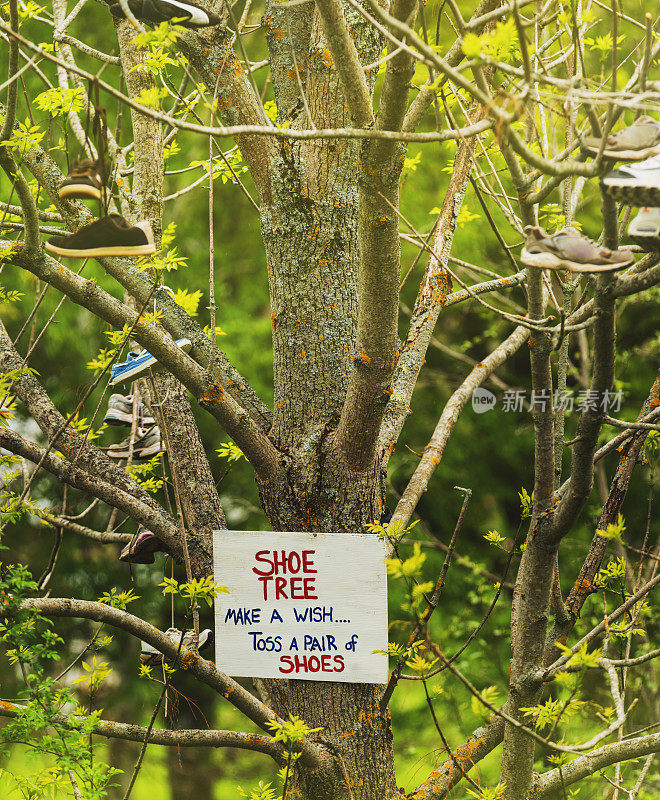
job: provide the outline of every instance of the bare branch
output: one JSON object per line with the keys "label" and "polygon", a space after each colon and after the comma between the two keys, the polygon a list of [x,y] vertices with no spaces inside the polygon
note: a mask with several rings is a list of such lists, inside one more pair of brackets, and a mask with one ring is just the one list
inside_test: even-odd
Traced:
{"label": "bare branch", "polygon": [[[149,744],[173,747],[203,747],[244,749],[269,755],[280,763],[285,751],[281,744],[266,736],[230,730],[196,729],[152,729],[149,735]],[[143,742],[148,729],[144,726],[100,719],[91,730],[94,734],[110,739],[120,739],[126,741]],[[87,718],[83,716],[72,717],[65,714],[54,714],[51,722],[75,731]],[[19,718],[26,709],[22,706],[4,701],[0,701],[0,717]]]}
{"label": "bare branch", "polygon": [[476,366],[447,402],[433,434],[414,473],[400,499],[393,516],[393,520],[399,520],[405,525],[409,520],[421,496],[426,490],[431,476],[439,464],[450,436],[461,412],[470,398],[474,390],[484,382],[492,372],[521,347],[528,337],[526,328],[517,327],[512,334],[481,362]]}
{"label": "bare branch", "polygon": [[533,794],[534,798],[553,798],[561,795],[562,786],[571,785],[605,767],[619,762],[628,760],[652,753],[660,752],[660,733],[656,733],[606,745],[586,755],[580,757],[548,772],[535,776]]}
{"label": "bare branch", "polygon": [[201,405],[207,409],[241,448],[254,467],[257,474],[265,479],[277,471],[279,456],[275,448],[243,409],[188,356],[155,326],[139,319],[137,312],[130,309],[105,292],[92,281],[84,280],[41,252],[30,258],[26,252],[12,252],[10,258],[12,262],[32,272],[67,295],[78,304],[88,309],[117,328],[121,328],[125,325],[133,326],[134,338],[147,349],[189,389]]}
{"label": "bare branch", "polygon": [[346,104],[350,114],[357,126],[368,127],[373,123],[373,116],[370,93],[357,52],[349,31],[340,0],[316,0],[316,4],[322,23],[324,33],[332,59],[334,67],[338,71],[343,85]]}
{"label": "bare branch", "polygon": [[[58,598],[32,598],[21,603],[23,608],[32,609],[48,617],[80,618],[103,622],[122,630],[153,646],[173,663],[187,670],[199,680],[213,689],[262,729],[268,730],[267,722],[282,721],[266,706],[234,680],[216,669],[214,665],[189,649],[181,654],[179,644],[150,624],[127,612],[97,602]],[[323,763],[326,757],[315,744],[305,741],[300,744],[301,762],[309,768],[319,768]]]}

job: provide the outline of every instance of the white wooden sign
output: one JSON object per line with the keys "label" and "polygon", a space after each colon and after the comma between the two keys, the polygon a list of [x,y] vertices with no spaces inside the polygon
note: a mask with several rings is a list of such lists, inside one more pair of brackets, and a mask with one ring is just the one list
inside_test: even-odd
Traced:
{"label": "white wooden sign", "polygon": [[285,678],[324,681],[386,683],[388,678],[388,658],[372,651],[387,649],[387,587],[384,542],[375,535],[324,533],[216,531],[214,535],[214,572],[216,582],[229,588],[229,594],[221,594],[215,601],[216,665],[222,671],[234,677]]}

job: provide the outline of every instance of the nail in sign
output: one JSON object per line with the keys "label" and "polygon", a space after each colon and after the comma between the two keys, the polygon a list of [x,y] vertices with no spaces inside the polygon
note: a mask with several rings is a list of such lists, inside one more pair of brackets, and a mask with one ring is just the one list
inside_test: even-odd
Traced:
{"label": "nail in sign", "polygon": [[216,582],[227,587],[230,594],[221,594],[215,601],[216,665],[222,671],[234,677],[286,678],[328,681],[386,683],[388,678],[388,657],[373,650],[387,650],[387,589],[384,542],[375,535],[323,533],[216,531],[214,535],[214,570]]}

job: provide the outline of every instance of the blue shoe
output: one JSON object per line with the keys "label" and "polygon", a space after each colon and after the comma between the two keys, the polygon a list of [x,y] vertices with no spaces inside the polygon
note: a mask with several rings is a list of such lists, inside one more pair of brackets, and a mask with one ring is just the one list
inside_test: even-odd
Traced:
{"label": "blue shoe", "polygon": [[[125,362],[113,365],[111,368],[111,373],[110,386],[127,381],[133,380],[142,375],[151,368],[158,369],[163,369],[161,364],[148,351],[144,350],[138,353],[134,352],[129,353]],[[192,345],[191,341],[185,337],[174,342],[186,353],[191,349]]]}

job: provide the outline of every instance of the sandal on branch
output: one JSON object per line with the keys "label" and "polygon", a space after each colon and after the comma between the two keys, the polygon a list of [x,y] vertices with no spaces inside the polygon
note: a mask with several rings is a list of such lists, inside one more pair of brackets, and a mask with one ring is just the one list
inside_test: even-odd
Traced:
{"label": "sandal on branch", "polygon": [[554,234],[548,234],[540,227],[527,228],[527,238],[521,254],[521,262],[527,266],[557,270],[563,269],[581,273],[607,272],[623,269],[634,262],[633,252],[625,248],[613,251],[606,247],[598,245],[572,227],[568,227]]}
{"label": "sandal on branch", "polygon": [[[641,116],[629,127],[611,134],[607,137],[603,156],[610,159],[635,161],[645,159],[656,154],[660,153],[660,123],[647,116]],[[588,136],[584,138],[581,143],[582,149],[591,155],[597,155],[602,141],[601,137]]]}

